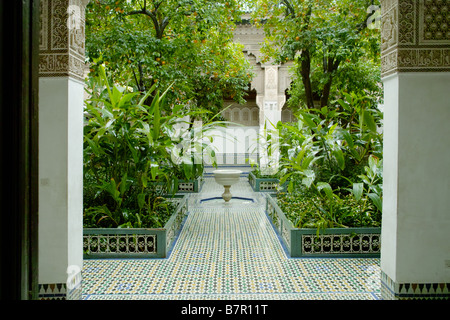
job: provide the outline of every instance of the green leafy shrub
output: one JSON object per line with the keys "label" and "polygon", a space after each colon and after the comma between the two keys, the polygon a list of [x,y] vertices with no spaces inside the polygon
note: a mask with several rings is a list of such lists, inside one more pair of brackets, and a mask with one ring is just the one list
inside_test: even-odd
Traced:
{"label": "green leafy shrub", "polygon": [[[167,108],[165,96],[170,87],[160,94],[155,85],[144,94],[130,91],[126,86],[110,85],[106,74],[105,67],[101,66],[99,76],[91,79],[89,89],[90,99],[87,100],[85,110],[86,120],[84,131],[84,227],[162,227],[173,212],[174,204],[163,199],[169,194],[174,194],[177,190],[179,179],[188,180],[201,174],[203,167],[185,159],[181,162],[172,155],[179,149],[179,143],[174,137],[172,128],[183,116],[178,112],[182,106],[172,106],[172,114],[166,114],[161,111]],[[149,106],[145,104],[152,93],[153,97]]]}
{"label": "green leafy shrub", "polygon": [[287,193],[279,194],[281,204],[286,211],[290,220],[298,227],[312,227],[316,228],[335,227],[375,227],[381,225],[382,199],[382,133],[380,129],[380,111],[364,103],[370,99],[354,94],[343,93],[343,98],[338,101],[341,108],[332,108],[310,109],[299,112],[297,123],[286,124],[278,123],[281,139],[283,143],[280,149],[282,154],[280,185],[287,183]]}

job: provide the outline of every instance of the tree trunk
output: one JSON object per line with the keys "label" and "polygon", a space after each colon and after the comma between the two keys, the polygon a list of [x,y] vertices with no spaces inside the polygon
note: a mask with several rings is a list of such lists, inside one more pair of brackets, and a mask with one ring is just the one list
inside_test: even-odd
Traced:
{"label": "tree trunk", "polygon": [[330,92],[332,81],[332,76],[330,76],[330,78],[325,85],[323,89],[321,99],[320,98],[321,103],[321,107],[324,107],[328,105],[328,103]]}
{"label": "tree trunk", "polygon": [[308,109],[310,109],[314,107],[313,97],[313,93],[312,88],[310,76],[310,62],[311,64],[309,50],[302,50],[301,55],[301,66],[300,73],[302,77],[302,81],[305,89],[306,102]]}
{"label": "tree trunk", "polygon": [[339,65],[340,61],[338,60],[334,60],[334,58],[328,58],[328,61],[326,61],[326,65],[324,65],[324,69],[325,73],[329,75],[329,78],[324,87],[322,91],[321,100],[320,98],[321,103],[321,107],[324,107],[328,105],[328,102],[330,94],[333,78],[333,72],[336,71]]}

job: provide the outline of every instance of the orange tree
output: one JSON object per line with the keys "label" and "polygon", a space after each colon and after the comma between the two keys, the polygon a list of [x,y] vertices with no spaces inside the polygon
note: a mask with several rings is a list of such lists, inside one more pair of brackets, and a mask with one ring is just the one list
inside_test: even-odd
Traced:
{"label": "orange tree", "polygon": [[183,104],[216,112],[222,110],[224,97],[233,99],[242,103],[252,76],[250,67],[242,53],[242,47],[232,42],[232,33],[235,23],[241,18],[238,1],[175,0],[94,0],[88,5],[86,13],[86,50],[92,75],[96,74],[98,65],[105,63],[114,82],[126,83],[135,89],[143,92],[155,84],[164,88],[174,83],[167,97],[173,104]]}
{"label": "orange tree", "polygon": [[373,26],[379,11],[373,10],[379,2],[372,0],[285,0],[278,1],[262,0],[252,0],[252,4],[254,8],[253,17],[255,23],[262,26],[266,33],[266,42],[263,48],[265,54],[280,64],[289,60],[294,62],[294,80],[291,92],[291,105],[310,108],[314,108],[314,101],[320,101],[321,108],[329,105],[330,100],[339,98],[341,91],[363,93],[369,93],[377,98],[381,97],[380,76],[380,33],[378,28]]}

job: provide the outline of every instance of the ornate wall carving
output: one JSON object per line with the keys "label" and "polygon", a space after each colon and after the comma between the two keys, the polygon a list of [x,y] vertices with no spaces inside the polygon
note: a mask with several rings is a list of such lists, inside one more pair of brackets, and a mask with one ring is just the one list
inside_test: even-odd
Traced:
{"label": "ornate wall carving", "polygon": [[40,34],[40,52],[39,73],[40,77],[55,77],[70,76],[82,80],[84,79],[85,59],[85,10],[88,0],[40,0],[40,21],[41,25]]}
{"label": "ornate wall carving", "polygon": [[382,51],[381,65],[382,77],[398,72],[439,71],[450,71],[450,2],[447,0],[381,0],[382,18],[381,33],[382,43],[381,47]]}

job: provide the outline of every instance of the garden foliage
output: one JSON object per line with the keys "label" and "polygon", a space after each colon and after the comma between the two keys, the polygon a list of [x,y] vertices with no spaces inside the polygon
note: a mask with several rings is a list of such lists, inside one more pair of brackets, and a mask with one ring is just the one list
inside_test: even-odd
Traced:
{"label": "garden foliage", "polygon": [[284,0],[280,1],[248,0],[249,6],[253,8],[252,24],[265,30],[265,42],[261,50],[266,62],[274,61],[278,64],[290,63],[294,81],[288,91],[289,98],[286,104],[293,110],[298,120],[294,123],[278,123],[281,159],[280,170],[277,174],[280,179],[280,185],[287,185],[286,190],[278,194],[278,203],[296,227],[318,228],[333,227],[375,227],[381,225],[382,197],[382,113],[378,108],[383,93],[380,78],[380,30],[369,25],[379,1],[365,0]]}
{"label": "garden foliage", "polygon": [[[186,115],[195,117],[196,113],[184,114],[177,112],[183,106],[173,105],[170,113],[162,111],[168,108],[166,96],[170,87],[161,93],[154,84],[145,94],[133,91],[128,87],[110,83],[103,66],[99,67],[99,76],[90,78],[88,93],[92,96],[86,101],[84,135],[84,227],[162,227],[173,211],[173,205],[165,197],[176,192],[180,180],[188,180],[198,178],[203,172],[203,165],[201,161],[195,161],[196,151],[201,153],[210,146],[202,143],[203,134],[212,128],[213,124],[208,124],[200,128],[198,135],[191,130],[186,130],[183,135],[176,131]],[[150,105],[145,104],[150,94],[155,95]]]}
{"label": "garden foliage", "polygon": [[364,104],[365,99],[354,94],[343,93],[343,99],[339,99],[333,108],[309,109],[298,113],[298,122],[291,124],[279,123],[282,156],[280,184],[288,183],[287,193],[279,193],[279,203],[297,227],[376,227],[381,225],[382,199],[382,135],[381,126],[382,114],[376,107]]}
{"label": "garden foliage", "polygon": [[280,1],[262,0],[247,0],[254,9],[252,15],[254,25],[265,29],[265,41],[261,50],[265,55],[264,60],[291,64],[294,78],[293,84],[289,92],[291,97],[288,103],[293,108],[304,107],[313,108],[317,105],[324,108],[342,91],[359,93],[367,90],[372,95],[379,94],[380,33],[378,29],[367,26],[374,14],[373,9],[380,1],[366,0],[284,0]]}
{"label": "garden foliage", "polygon": [[[145,92],[155,84],[162,90],[172,84],[172,90],[165,95],[170,103],[183,104],[182,112],[196,108],[206,109],[215,114],[222,110],[224,97],[233,100],[237,103],[242,103],[252,77],[252,73],[250,65],[243,55],[242,46],[234,42],[232,33],[236,23],[240,18],[240,10],[239,1],[177,0],[162,1],[138,0],[93,0],[88,5],[86,13],[86,54],[89,61],[92,74],[98,73],[98,66],[104,63],[110,68],[110,76],[119,83],[127,82],[137,91]],[[209,120],[210,113],[202,113],[203,120]]]}

